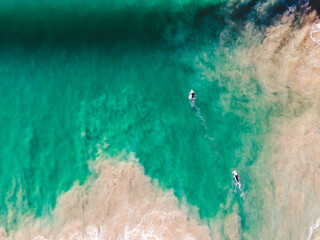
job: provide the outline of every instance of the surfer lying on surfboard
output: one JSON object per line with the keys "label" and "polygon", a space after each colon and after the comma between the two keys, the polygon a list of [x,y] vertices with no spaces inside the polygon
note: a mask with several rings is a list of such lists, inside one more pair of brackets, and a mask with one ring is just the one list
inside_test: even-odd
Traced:
{"label": "surfer lying on surfboard", "polygon": [[195,94],[193,90],[191,90],[189,94],[189,99],[193,101],[194,103],[195,101]]}
{"label": "surfer lying on surfboard", "polygon": [[240,190],[241,187],[240,179],[236,171],[233,171],[232,173],[236,183],[239,187]]}
{"label": "surfer lying on surfboard", "polygon": [[[234,171],[232,172],[233,176],[234,179],[236,184],[236,189],[238,187],[238,190],[239,188],[241,198],[245,199],[245,195],[241,188],[240,178],[236,171]],[[234,192],[236,192],[236,190],[235,188]]]}

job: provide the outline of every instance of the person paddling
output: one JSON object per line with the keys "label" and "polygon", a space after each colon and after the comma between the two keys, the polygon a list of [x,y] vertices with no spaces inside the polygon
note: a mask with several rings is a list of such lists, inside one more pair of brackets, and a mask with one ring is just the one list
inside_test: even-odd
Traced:
{"label": "person paddling", "polygon": [[189,99],[193,101],[194,103],[195,101],[195,92],[191,89],[190,93],[189,94]]}
{"label": "person paddling", "polygon": [[[241,188],[241,185],[240,178],[236,171],[233,171],[232,173],[235,181],[236,183],[236,188],[238,187],[238,188],[240,192],[240,196],[244,199],[245,199],[245,195]],[[235,192],[236,189],[234,191]]]}
{"label": "person paddling", "polygon": [[240,180],[239,176],[236,171],[233,171],[232,173],[235,180],[238,185],[239,183],[239,187],[240,185],[241,187]]}

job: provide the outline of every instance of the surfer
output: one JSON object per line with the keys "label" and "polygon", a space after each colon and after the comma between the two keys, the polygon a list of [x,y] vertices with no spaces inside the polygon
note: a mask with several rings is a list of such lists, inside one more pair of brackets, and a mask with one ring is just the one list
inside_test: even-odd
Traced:
{"label": "surfer", "polygon": [[235,180],[238,185],[239,183],[239,186],[241,186],[240,181],[240,179],[236,171],[233,171],[232,173]]}
{"label": "surfer", "polygon": [[195,94],[193,90],[191,90],[189,94],[189,99],[193,101],[194,103],[195,101]]}
{"label": "surfer", "polygon": [[240,196],[244,199],[245,199],[245,195],[241,188],[240,178],[236,171],[234,171],[232,172],[236,185],[236,187],[234,191],[235,193],[236,191],[237,186],[240,192]]}

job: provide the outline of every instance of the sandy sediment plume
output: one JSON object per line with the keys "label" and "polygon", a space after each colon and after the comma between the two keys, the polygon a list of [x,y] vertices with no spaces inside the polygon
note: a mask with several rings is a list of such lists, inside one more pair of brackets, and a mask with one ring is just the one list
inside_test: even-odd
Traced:
{"label": "sandy sediment plume", "polygon": [[272,176],[274,183],[274,191],[275,196],[274,201],[274,209],[278,226],[275,230],[276,239],[304,239],[308,236],[309,226],[320,217],[320,150],[320,120],[319,115],[315,112],[310,110],[299,117],[294,119],[290,122],[284,121],[274,129],[279,131],[271,140],[274,144],[274,154],[272,158]]}
{"label": "sandy sediment plume", "polygon": [[94,239],[191,239],[210,239],[209,231],[207,227],[199,225],[197,219],[189,217],[187,207],[182,206],[174,195],[172,191],[163,191],[160,187],[155,184],[151,183],[150,178],[145,175],[138,163],[130,162],[116,162],[104,159],[98,159],[92,166],[94,172],[98,174],[97,178],[88,180],[84,185],[75,184],[71,189],[59,197],[51,219],[40,219],[36,220],[32,218],[25,219],[21,225],[18,231],[10,232],[6,237],[5,231],[0,232],[1,239]]}
{"label": "sandy sediment plume", "polygon": [[229,215],[224,216],[223,227],[223,229],[224,237],[220,239],[224,239],[235,240],[239,240],[241,239],[240,234],[242,230],[241,227],[241,220],[239,216],[238,210],[238,206],[236,203],[233,208],[231,213],[227,214]]}
{"label": "sandy sediment plume", "polygon": [[320,46],[317,33],[318,19],[315,13],[305,16],[298,16],[299,22],[294,14],[285,14],[275,26],[267,29],[265,38],[262,44],[255,48],[251,54],[259,81],[271,101],[281,101],[283,116],[272,120],[273,132],[269,140],[271,152],[271,158],[265,160],[271,168],[272,181],[274,185],[274,196],[268,200],[274,202],[274,207],[271,213],[267,213],[275,224],[267,226],[274,236],[274,239],[307,239],[308,235],[312,239],[320,238],[319,232],[315,231],[309,234],[309,228],[320,216],[320,110]]}
{"label": "sandy sediment plume", "polygon": [[289,104],[285,105],[298,111],[294,114],[299,114],[305,108],[318,106],[320,99],[320,42],[317,42],[320,38],[317,34],[317,27],[318,18],[315,13],[305,16],[298,16],[301,22],[297,22],[295,15],[287,13],[281,19],[274,27],[271,27],[266,30],[266,37],[261,45],[253,49],[251,57],[254,61],[257,77],[261,84],[265,88],[266,93],[273,94],[278,101],[280,97]]}

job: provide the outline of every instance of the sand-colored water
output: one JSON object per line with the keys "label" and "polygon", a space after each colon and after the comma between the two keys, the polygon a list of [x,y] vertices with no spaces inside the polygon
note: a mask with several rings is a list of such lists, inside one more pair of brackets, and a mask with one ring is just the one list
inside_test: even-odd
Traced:
{"label": "sand-colored water", "polygon": [[[272,131],[266,148],[272,154],[265,160],[266,166],[270,166],[271,172],[266,177],[270,178],[274,188],[274,193],[268,195],[273,206],[269,221],[273,221],[268,230],[274,234],[273,239],[306,239],[309,233],[309,226],[315,222],[320,215],[320,190],[319,186],[320,162],[320,114],[319,110],[320,102],[320,67],[319,63],[320,51],[320,46],[310,35],[314,31],[318,18],[315,13],[300,18],[298,25],[293,15],[285,14],[276,26],[268,28],[263,43],[251,52],[256,68],[256,73],[261,84],[271,100],[278,101],[282,103],[282,117],[277,117],[272,120]],[[314,233],[313,238],[319,237],[318,233]]]}
{"label": "sand-colored water", "polygon": [[287,13],[283,15],[278,24],[265,30],[266,37],[261,45],[252,49],[252,59],[255,64],[256,72],[258,78],[267,93],[277,95],[273,98],[281,99],[287,103],[286,107],[296,112],[295,115],[300,115],[297,111],[301,111],[309,107],[315,107],[319,105],[320,87],[320,62],[319,58],[320,54],[320,46],[311,36],[312,30],[315,35],[315,29],[318,19],[317,15],[313,11],[310,15],[302,16],[297,20],[294,15]]}
{"label": "sand-colored water", "polygon": [[279,131],[272,140],[274,144],[274,157],[271,159],[273,167],[272,176],[275,188],[275,195],[274,210],[276,214],[279,225],[276,231],[276,239],[284,239],[288,238],[295,239],[302,239],[306,238],[310,226],[320,215],[320,191],[319,187],[320,161],[320,119],[318,114],[311,110],[304,113],[299,117],[294,119],[290,122],[280,123],[277,130]]}
{"label": "sand-colored water", "polygon": [[57,206],[54,210],[52,219],[34,219],[30,217],[24,220],[20,229],[15,232],[11,232],[9,236],[2,234],[1,239],[106,239],[210,239],[209,231],[207,227],[199,225],[196,218],[189,217],[187,207],[179,203],[172,191],[164,191],[156,183],[152,183],[149,177],[145,176],[142,168],[131,155],[128,162],[121,162],[121,158],[116,158],[99,157],[91,166],[94,172],[98,177],[89,179],[81,186],[77,183],[68,191],[60,196],[57,202]]}

